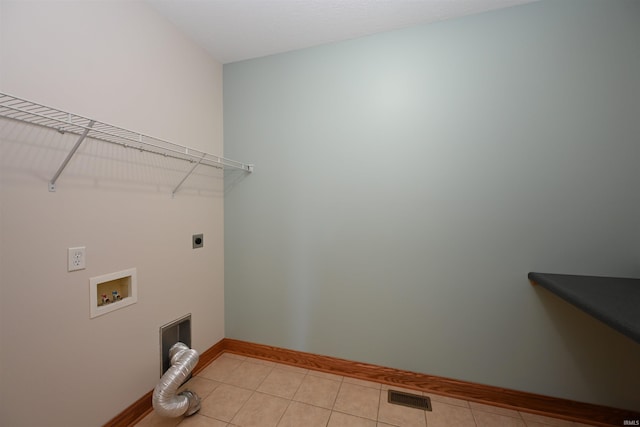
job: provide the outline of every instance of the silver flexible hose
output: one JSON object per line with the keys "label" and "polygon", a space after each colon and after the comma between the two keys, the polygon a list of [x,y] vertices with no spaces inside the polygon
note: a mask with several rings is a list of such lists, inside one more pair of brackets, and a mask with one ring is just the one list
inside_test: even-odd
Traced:
{"label": "silver flexible hose", "polygon": [[169,351],[169,355],[171,359],[171,366],[164,374],[161,378],[159,384],[155,387],[152,400],[153,408],[158,415],[166,417],[178,417],[182,415],[190,416],[197,412],[200,408],[200,398],[192,391],[186,390],[176,395],[178,389],[186,380],[193,369],[196,365],[199,359],[197,351],[192,349],[179,341],[171,347]]}

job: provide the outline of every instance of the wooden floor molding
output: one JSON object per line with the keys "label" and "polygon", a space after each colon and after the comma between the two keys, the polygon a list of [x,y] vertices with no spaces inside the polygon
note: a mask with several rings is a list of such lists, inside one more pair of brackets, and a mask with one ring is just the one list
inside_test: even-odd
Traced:
{"label": "wooden floor molding", "polygon": [[134,425],[151,411],[152,407],[152,395],[153,391],[150,391],[143,396],[119,414],[106,423],[103,427],[126,427]]}
{"label": "wooden floor molding", "polygon": [[406,371],[331,357],[302,352],[225,338],[223,347],[225,352],[248,356],[315,370],[417,390],[511,409],[600,426],[623,426],[625,420],[640,420],[640,413],[631,411],[535,394],[440,377]]}
{"label": "wooden floor molding", "polygon": [[199,355],[199,360],[196,366],[192,371],[192,375],[196,375],[200,372],[206,367],[214,360],[220,355],[224,352],[224,348],[226,339],[223,339]]}
{"label": "wooden floor molding", "polygon": [[[104,425],[103,427],[129,427],[134,425],[152,411],[152,398],[153,390],[151,390]],[[225,339],[223,339],[199,355],[199,360],[192,372],[192,375],[196,375],[224,352]]]}
{"label": "wooden floor molding", "polygon": [[[640,413],[632,411],[585,403],[457,380],[434,376],[331,357],[231,339],[224,338],[201,354],[193,373],[197,374],[223,353],[227,352],[329,373],[388,384],[389,385],[418,390],[490,405],[593,425],[602,426],[623,426],[625,420],[640,420]],[[102,427],[129,427],[134,425],[152,410],[152,390],[143,396],[107,423]]]}

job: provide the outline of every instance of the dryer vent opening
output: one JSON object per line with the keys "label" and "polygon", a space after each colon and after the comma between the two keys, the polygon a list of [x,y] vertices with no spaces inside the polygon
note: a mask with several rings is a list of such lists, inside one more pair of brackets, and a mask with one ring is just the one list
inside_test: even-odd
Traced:
{"label": "dryer vent opening", "polygon": [[170,348],[178,342],[180,342],[191,348],[191,314],[188,314],[182,317],[160,327],[160,376],[162,376],[171,366]]}

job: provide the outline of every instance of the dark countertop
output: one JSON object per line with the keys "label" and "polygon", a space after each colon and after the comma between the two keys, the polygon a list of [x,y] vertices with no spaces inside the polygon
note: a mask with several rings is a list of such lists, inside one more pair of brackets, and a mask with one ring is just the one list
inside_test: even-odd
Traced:
{"label": "dark countertop", "polygon": [[527,275],[531,282],[541,286],[637,342],[640,343],[640,279],[573,275],[540,273],[532,272]]}

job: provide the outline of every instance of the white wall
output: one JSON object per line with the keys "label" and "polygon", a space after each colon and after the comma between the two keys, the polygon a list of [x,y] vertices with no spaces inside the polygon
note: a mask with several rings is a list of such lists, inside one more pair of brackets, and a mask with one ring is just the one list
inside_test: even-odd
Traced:
{"label": "white wall", "polygon": [[[193,346],[202,352],[224,337],[223,279],[223,201],[221,173],[201,168],[173,200],[169,194],[189,165],[94,141],[87,141],[59,179],[57,193],[47,192],[47,183],[77,138],[3,119],[0,123],[0,344],[0,424],[8,426],[100,426],[155,386],[159,377],[159,326],[192,312]],[[2,0],[0,91],[217,154],[222,154],[222,67],[142,2],[16,2]],[[139,293],[137,304],[94,319],[89,318],[89,278],[131,267],[138,268]],[[86,245],[87,270],[67,273],[67,247]],[[205,247],[197,250],[191,249],[191,234],[205,233]]]}
{"label": "white wall", "polygon": [[545,291],[528,284],[528,271],[637,277],[640,273],[639,252],[640,110],[639,1],[548,1],[224,66],[225,150],[229,157],[252,159],[256,172],[225,195],[225,262],[226,336],[519,390],[627,408],[640,408],[640,346]]}

